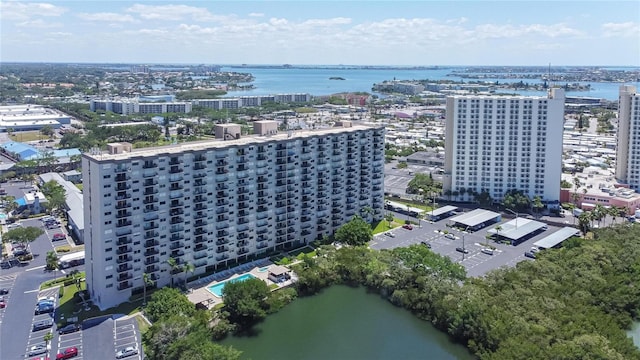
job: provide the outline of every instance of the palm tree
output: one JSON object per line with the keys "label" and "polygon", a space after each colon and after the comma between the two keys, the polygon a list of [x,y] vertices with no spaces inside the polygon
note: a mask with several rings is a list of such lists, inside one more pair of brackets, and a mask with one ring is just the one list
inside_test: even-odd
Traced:
{"label": "palm tree", "polygon": [[366,206],[360,209],[360,213],[362,214],[363,218],[368,219],[369,219],[369,216],[372,215],[374,211],[373,210],[370,206]]}
{"label": "palm tree", "polygon": [[586,211],[582,213],[578,216],[580,230],[585,234],[589,231],[591,219],[591,213]]}
{"label": "palm tree", "polygon": [[48,333],[44,335],[43,339],[45,343],[45,347],[48,348],[49,342],[53,339],[53,335],[51,331],[48,332]]}
{"label": "palm tree", "polygon": [[46,268],[54,272],[54,276],[55,278],[55,273],[59,266],[58,265],[59,258],[56,252],[54,251],[48,251],[46,255]]}
{"label": "palm tree", "polygon": [[171,257],[167,260],[167,264],[171,267],[171,287],[174,287],[174,277],[175,273],[179,272],[179,269],[181,269],[181,267],[176,260],[176,259]]}
{"label": "palm tree", "polygon": [[[501,225],[496,225],[494,229],[496,230],[496,240],[498,241],[499,239],[500,231],[504,230],[503,229]],[[488,242],[488,239],[487,240]]]}
{"label": "palm tree", "polygon": [[572,195],[574,202],[574,203],[577,207],[577,202],[579,198],[578,189],[582,184],[580,181],[580,180],[577,176],[573,178],[574,190],[574,191]]}
{"label": "palm tree", "polygon": [[193,274],[195,270],[195,266],[192,263],[188,262],[183,266],[182,270],[184,271],[184,281],[185,287],[186,289],[187,279],[187,273],[191,273]]}
{"label": "palm tree", "polygon": [[151,275],[145,272],[142,277],[144,285],[143,288],[143,294],[144,292],[143,299],[143,306],[146,305],[146,292],[147,286],[151,285],[153,284],[153,280],[151,279]]}

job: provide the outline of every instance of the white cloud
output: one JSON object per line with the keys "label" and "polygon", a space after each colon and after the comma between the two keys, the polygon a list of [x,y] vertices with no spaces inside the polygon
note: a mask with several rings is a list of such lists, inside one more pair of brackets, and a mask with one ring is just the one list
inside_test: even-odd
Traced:
{"label": "white cloud", "polygon": [[141,19],[171,21],[181,21],[187,19],[191,19],[197,21],[224,21],[230,18],[227,16],[221,16],[212,14],[208,9],[184,5],[163,5],[157,6],[151,5],[135,4],[127,9],[126,12],[136,13]]}
{"label": "white cloud", "polygon": [[249,17],[264,17],[264,13],[253,13],[253,12],[248,14]]}
{"label": "white cloud", "polygon": [[7,21],[25,21],[34,17],[43,16],[53,17],[60,16],[65,13],[68,9],[47,3],[29,3],[9,1],[4,1],[0,3],[0,19]]}
{"label": "white cloud", "polygon": [[76,15],[83,20],[90,21],[101,21],[113,23],[116,22],[133,22],[137,21],[129,14],[125,14],[109,13],[104,12],[102,13],[80,13]]}
{"label": "white cloud", "polygon": [[300,23],[300,26],[323,27],[338,25],[345,25],[349,24],[353,21],[349,18],[337,17],[339,18],[321,19],[310,19]]}
{"label": "white cloud", "polygon": [[34,20],[29,20],[14,24],[18,27],[37,28],[43,29],[41,28],[56,28],[61,27],[64,25],[62,23],[58,22],[45,22],[45,21],[41,19],[38,19]]}
{"label": "white cloud", "polygon": [[606,23],[601,26],[603,33],[603,37],[633,37],[640,38],[640,23],[632,22],[625,22],[623,23]]}

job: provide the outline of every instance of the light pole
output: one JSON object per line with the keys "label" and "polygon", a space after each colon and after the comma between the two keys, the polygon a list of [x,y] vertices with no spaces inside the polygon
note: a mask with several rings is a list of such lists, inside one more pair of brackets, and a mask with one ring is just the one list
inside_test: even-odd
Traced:
{"label": "light pole", "polygon": [[515,227],[517,230],[518,226],[518,221],[519,213],[513,211],[507,208],[504,209],[510,212],[516,216],[515,221],[516,219],[515,223]]}
{"label": "light pole", "polygon": [[466,252],[465,243],[465,235],[463,232],[462,241],[462,250],[463,248],[462,257],[462,261],[466,260],[465,259],[465,250]]}

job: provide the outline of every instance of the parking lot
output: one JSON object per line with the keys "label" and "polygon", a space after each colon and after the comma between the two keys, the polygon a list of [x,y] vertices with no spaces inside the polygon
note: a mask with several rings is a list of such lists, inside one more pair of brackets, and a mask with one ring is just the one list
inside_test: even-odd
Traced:
{"label": "parking lot", "polygon": [[[136,319],[127,319],[125,320],[118,320],[114,321],[114,330],[115,348],[114,357],[117,352],[131,346],[136,349],[141,349],[140,342],[140,338],[138,335]],[[137,354],[129,356],[126,359],[141,359],[140,350]]]}
{"label": "parking lot", "polygon": [[[431,246],[431,250],[441,255],[449,257],[453,261],[459,263],[464,266],[469,276],[473,277],[482,276],[489,271],[504,266],[514,266],[521,261],[530,260],[524,256],[524,252],[530,250],[534,242],[558,230],[558,227],[549,226],[547,230],[540,233],[515,246],[499,243],[486,239],[487,231],[495,227],[495,224],[475,232],[468,233],[447,227],[447,219],[434,223],[422,221],[420,226],[413,225],[413,231],[400,227],[387,231],[393,233],[393,237],[378,233],[370,243],[370,248],[378,250],[407,246],[424,242]],[[495,248],[492,255],[482,252],[482,248],[487,248],[487,244]],[[458,248],[463,248],[467,250],[466,254],[456,250]]]}
{"label": "parking lot", "polygon": [[0,292],[5,288],[8,293],[4,294],[0,293],[0,299],[3,299],[4,307],[0,306],[0,325],[2,324],[2,320],[6,311],[9,307],[13,305],[11,302],[11,296],[14,283],[16,278],[16,274],[11,274],[5,275],[0,276]]}
{"label": "parking lot", "polygon": [[[29,353],[34,346],[44,345],[45,343],[44,337],[48,332],[55,332],[55,325],[54,323],[52,327],[46,329],[42,329],[34,331],[33,324],[43,321],[49,320],[53,320],[53,312],[51,313],[36,314],[32,309],[32,316],[29,335],[27,341],[25,353],[30,357]],[[38,293],[38,299],[48,298],[53,300],[54,306],[57,304],[57,289],[48,289]],[[56,349],[55,344],[55,333],[52,341],[48,345],[49,349],[47,353],[50,354],[55,354]]]}

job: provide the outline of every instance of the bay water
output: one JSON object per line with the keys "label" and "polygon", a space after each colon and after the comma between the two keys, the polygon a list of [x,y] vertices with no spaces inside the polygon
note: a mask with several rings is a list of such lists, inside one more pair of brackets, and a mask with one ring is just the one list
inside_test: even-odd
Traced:
{"label": "bay water", "polygon": [[316,295],[297,299],[277,313],[269,316],[265,321],[255,326],[253,334],[249,336],[230,337],[222,341],[222,345],[230,345],[243,352],[241,359],[260,360],[264,359],[341,360],[429,359],[440,360],[457,359],[466,360],[475,358],[464,346],[454,343],[444,334],[427,322],[419,319],[404,309],[395,306],[376,294],[370,294],[363,288],[353,288],[345,286],[333,286]]}

